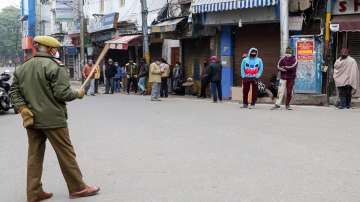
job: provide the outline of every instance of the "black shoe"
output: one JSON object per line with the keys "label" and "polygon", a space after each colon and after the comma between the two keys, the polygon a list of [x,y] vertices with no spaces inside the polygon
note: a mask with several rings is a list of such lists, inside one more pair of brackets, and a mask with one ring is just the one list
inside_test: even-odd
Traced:
{"label": "black shoe", "polygon": [[287,105],[286,108],[286,110],[294,110],[289,106],[291,105]]}
{"label": "black shoe", "polygon": [[280,109],[280,106],[279,105],[276,105],[270,109],[273,110]]}
{"label": "black shoe", "polygon": [[247,109],[248,107],[248,105],[246,104],[242,104],[244,105],[240,108]]}

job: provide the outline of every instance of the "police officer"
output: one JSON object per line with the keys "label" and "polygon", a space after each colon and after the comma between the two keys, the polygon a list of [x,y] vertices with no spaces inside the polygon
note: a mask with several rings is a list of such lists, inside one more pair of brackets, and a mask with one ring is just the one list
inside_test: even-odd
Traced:
{"label": "police officer", "polygon": [[29,147],[28,148],[27,185],[27,198],[28,202],[36,202],[51,198],[53,194],[44,191],[42,185],[41,180],[46,141],[48,139],[55,151],[64,177],[68,187],[70,198],[86,197],[97,194],[100,189],[94,186],[87,186],[83,180],[82,175],[76,160],[76,156],[69,136],[69,132],[67,126],[67,111],[65,103],[77,99],[83,98],[85,93],[83,89],[72,90],[70,86],[68,73],[66,67],[57,59],[54,56],[58,54],[57,48],[61,46],[58,40],[52,37],[46,36],[38,36],[34,38],[34,46],[37,52],[35,56],[27,61],[20,67],[16,69],[12,86],[10,92],[12,102],[16,110],[20,113],[23,120],[23,126],[27,129]]}

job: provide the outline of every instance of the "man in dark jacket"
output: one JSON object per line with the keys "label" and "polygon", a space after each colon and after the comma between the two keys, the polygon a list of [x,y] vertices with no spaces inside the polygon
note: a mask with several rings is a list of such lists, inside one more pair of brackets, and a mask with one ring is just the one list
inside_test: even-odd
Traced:
{"label": "man in dark jacket", "polygon": [[203,98],[207,98],[206,92],[208,87],[209,81],[208,70],[209,66],[208,59],[205,59],[203,65],[203,69],[201,77],[201,87],[200,96],[198,97]]}
{"label": "man in dark jacket", "polygon": [[109,58],[108,63],[105,68],[105,73],[106,83],[105,94],[109,94],[109,91],[112,95],[114,92],[114,78],[116,74],[117,71],[112,59],[110,59]]}
{"label": "man in dark jacket", "polygon": [[293,88],[295,81],[296,77],[297,65],[297,61],[296,57],[292,55],[292,50],[289,46],[286,50],[286,54],[279,61],[278,65],[278,69],[280,72],[280,85],[278,91],[278,97],[276,101],[275,106],[271,109],[279,109],[284,97],[284,96],[286,92],[286,99],[285,106],[287,110],[291,110],[290,105],[290,100],[291,102]]}
{"label": "man in dark jacket", "polygon": [[146,63],[145,59],[141,59],[140,62],[139,77],[138,86],[141,92],[141,95],[145,95],[146,93],[146,80],[148,76],[149,72],[149,69],[147,64]]}
{"label": "man in dark jacket", "polygon": [[134,92],[135,90],[135,95],[137,92],[137,82],[139,71],[139,69],[136,63],[131,59],[130,59],[128,63],[125,65],[127,76],[127,92],[129,95],[131,87],[133,87]]}
{"label": "man in dark jacket", "polygon": [[218,60],[217,57],[218,56],[212,56],[209,60],[208,77],[211,83],[211,89],[213,97],[213,101],[215,104],[218,100],[222,101],[222,89],[221,85],[222,69],[221,65]]}
{"label": "man in dark jacket", "polygon": [[28,138],[28,155],[27,178],[27,198],[28,202],[37,202],[48,199],[52,197],[52,193],[48,193],[43,190],[41,181],[46,143],[48,139],[56,153],[71,198],[84,197],[94,195],[99,191],[98,187],[91,187],[86,185],[84,181],[79,167],[77,163],[73,146],[70,140],[69,132],[67,122],[67,112],[66,103],[84,97],[85,91],[82,89],[76,91],[71,89],[67,69],[63,63],[54,57],[54,56],[61,44],[57,39],[47,36],[38,36],[34,38],[34,46],[38,53],[32,58],[16,69],[10,92],[12,103],[23,119],[23,126],[27,130]]}

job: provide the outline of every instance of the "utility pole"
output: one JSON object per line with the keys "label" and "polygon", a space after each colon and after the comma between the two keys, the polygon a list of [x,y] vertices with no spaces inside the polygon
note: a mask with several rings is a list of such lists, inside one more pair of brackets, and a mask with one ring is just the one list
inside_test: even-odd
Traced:
{"label": "utility pole", "polygon": [[143,41],[143,54],[147,64],[151,63],[150,62],[149,42],[148,33],[148,22],[147,24],[148,12],[147,4],[146,0],[139,0],[141,1],[142,13],[142,23]]}
{"label": "utility pole", "polygon": [[[80,71],[79,75],[81,75],[81,74],[83,67],[85,63],[85,48],[84,41],[85,35],[84,20],[83,3],[84,3],[83,0],[80,0],[79,3],[79,9],[78,9],[80,20]],[[79,77],[82,78],[81,76]]]}
{"label": "utility pole", "polygon": [[288,21],[289,15],[289,5],[288,0],[280,0],[280,24],[281,42],[281,55],[285,54],[287,48],[289,44],[289,25]]}

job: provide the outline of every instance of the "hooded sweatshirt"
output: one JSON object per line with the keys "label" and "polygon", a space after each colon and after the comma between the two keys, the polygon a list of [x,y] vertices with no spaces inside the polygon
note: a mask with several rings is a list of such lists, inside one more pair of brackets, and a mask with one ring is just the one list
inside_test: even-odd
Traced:
{"label": "hooded sweatshirt", "polygon": [[[248,53],[247,57],[243,59],[242,63],[241,64],[241,77],[244,78],[255,78],[259,79],[262,76],[263,72],[263,64],[262,59],[258,57],[258,50],[255,48],[251,48]],[[256,57],[252,58],[251,59],[250,54],[253,50],[257,51],[257,53]]]}

